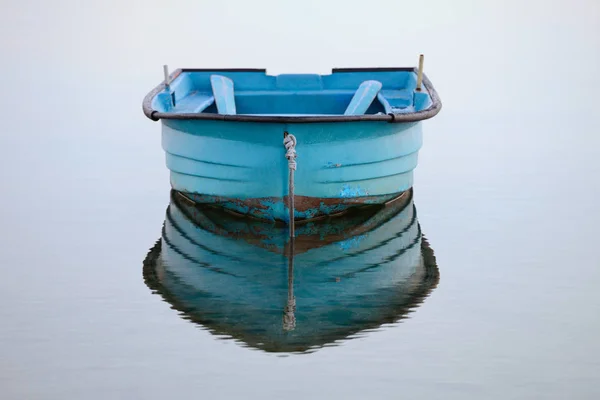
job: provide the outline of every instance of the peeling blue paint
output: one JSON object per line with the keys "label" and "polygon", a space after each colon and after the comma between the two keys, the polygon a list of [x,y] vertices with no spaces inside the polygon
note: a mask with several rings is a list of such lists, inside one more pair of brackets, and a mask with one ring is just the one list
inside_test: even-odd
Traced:
{"label": "peeling blue paint", "polygon": [[340,193],[340,197],[345,198],[357,197],[364,196],[368,196],[368,192],[357,186],[356,187],[352,187],[349,185],[344,185]]}

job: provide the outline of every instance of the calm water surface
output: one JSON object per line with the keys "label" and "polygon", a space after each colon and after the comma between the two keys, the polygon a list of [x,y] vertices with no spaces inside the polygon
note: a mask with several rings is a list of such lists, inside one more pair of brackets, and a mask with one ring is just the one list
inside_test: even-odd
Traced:
{"label": "calm water surface", "polygon": [[[600,185],[600,123],[597,117],[597,93],[600,88],[600,8],[596,1],[569,2],[464,2],[415,4],[380,1],[370,5],[377,29],[356,30],[366,23],[364,4],[337,3],[292,5],[263,1],[228,7],[205,2],[100,4],[25,2],[0,4],[0,70],[2,122],[0,134],[2,182],[0,243],[0,399],[213,398],[378,398],[389,397],[461,399],[600,398],[600,263],[597,249]],[[349,222],[331,221],[303,228],[295,245],[293,266],[287,258],[290,247],[281,228],[243,223],[213,210],[195,210],[171,197],[158,124],[148,121],[141,112],[141,99],[161,78],[161,65],[201,67],[268,67],[270,72],[323,72],[336,66],[414,65],[419,52],[426,53],[426,70],[445,104],[440,115],[424,124],[425,140],[415,178],[414,197],[398,206],[354,216]],[[423,16],[400,21],[398,14]]]}

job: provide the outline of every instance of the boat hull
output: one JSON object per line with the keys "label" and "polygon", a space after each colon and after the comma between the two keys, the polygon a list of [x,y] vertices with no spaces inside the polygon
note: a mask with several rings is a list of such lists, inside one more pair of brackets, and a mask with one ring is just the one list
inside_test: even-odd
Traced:
{"label": "boat hull", "polygon": [[374,121],[361,121],[330,123],[274,123],[198,120],[176,120],[162,119],[162,144],[170,174],[171,187],[195,202],[215,204],[238,213],[263,219],[289,221],[287,199],[289,187],[288,165],[283,144],[284,131],[296,136],[297,168],[294,175],[295,197],[294,219],[301,220],[339,213],[353,207],[365,204],[381,204],[389,201],[411,188],[413,183],[413,171],[417,164],[418,152],[422,145],[422,122],[393,123]]}

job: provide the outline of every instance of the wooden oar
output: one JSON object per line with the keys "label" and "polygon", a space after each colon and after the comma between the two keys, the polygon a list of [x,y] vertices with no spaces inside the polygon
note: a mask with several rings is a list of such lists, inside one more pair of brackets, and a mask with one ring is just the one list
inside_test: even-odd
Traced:
{"label": "wooden oar", "polygon": [[378,81],[370,80],[362,83],[361,84],[355,93],[350,103],[345,111],[344,115],[363,115],[367,110],[381,89],[383,84]]}

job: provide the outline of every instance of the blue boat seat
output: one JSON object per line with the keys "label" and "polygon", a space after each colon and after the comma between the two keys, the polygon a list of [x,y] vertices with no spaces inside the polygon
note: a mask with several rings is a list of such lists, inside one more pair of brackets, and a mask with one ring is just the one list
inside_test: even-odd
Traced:
{"label": "blue boat seat", "polygon": [[236,114],[236,108],[234,92],[234,85],[232,80],[224,76],[218,75],[211,75],[210,79],[213,93],[217,108],[219,114],[234,115]]}
{"label": "blue boat seat", "polygon": [[378,99],[383,106],[386,113],[394,113],[401,112],[404,110],[410,109],[413,104],[413,95],[412,90],[405,89],[403,90],[383,90],[377,95]]}
{"label": "blue boat seat", "polygon": [[371,104],[377,96],[382,87],[382,83],[374,80],[369,80],[361,83],[359,87],[352,98],[350,103],[346,109],[344,115],[363,115],[367,111]]}
{"label": "blue boat seat", "polygon": [[215,100],[213,96],[208,95],[196,92],[193,92],[184,98],[179,100],[176,105],[175,111],[179,113],[198,113],[202,112],[214,103]]}

